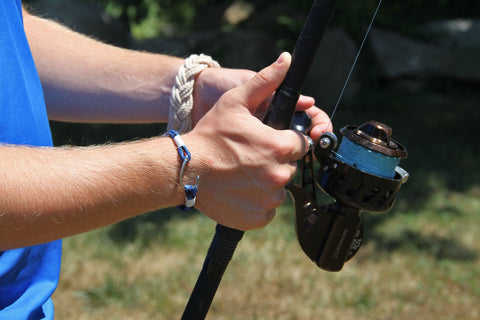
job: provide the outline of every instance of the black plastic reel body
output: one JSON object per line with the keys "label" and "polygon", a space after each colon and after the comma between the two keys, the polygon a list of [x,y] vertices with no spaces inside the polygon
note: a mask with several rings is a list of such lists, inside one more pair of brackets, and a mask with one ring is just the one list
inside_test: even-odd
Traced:
{"label": "black plastic reel body", "polygon": [[[315,192],[307,192],[302,178],[301,186],[294,184],[289,184],[287,188],[294,199],[296,215],[296,233],[301,246],[307,256],[321,268],[328,271],[340,271],[345,263],[357,252],[362,243],[364,233],[360,215],[363,210],[379,213],[390,210],[394,202],[401,185],[407,181],[408,173],[400,167],[396,166],[394,178],[390,179],[377,176],[343,162],[335,156],[337,149],[337,137],[332,133],[326,133],[320,137],[314,148],[313,152],[320,165],[316,179],[316,185],[325,193],[334,198],[336,202],[320,206],[316,203]],[[406,158],[406,151],[404,147],[390,139],[391,128],[372,120],[360,127],[348,126],[342,129],[345,138],[349,139],[372,151],[381,152],[384,148],[386,154]]]}
{"label": "black plastic reel body", "polygon": [[[408,173],[403,169],[397,166],[394,178],[390,179],[377,176],[361,170],[355,167],[345,163],[335,157],[331,147],[324,148],[318,142],[314,149],[315,156],[320,165],[320,167],[317,178],[317,184],[324,192],[343,204],[360,210],[364,210],[377,213],[381,213],[389,211],[393,205],[398,192],[402,184],[406,182],[408,178]],[[325,134],[319,139],[331,139],[332,134]]]}
{"label": "black plastic reel body", "polygon": [[339,203],[334,203],[320,206],[314,200],[310,194],[303,189],[299,185],[291,183],[286,186],[287,189],[291,194],[294,201],[296,216],[295,226],[298,241],[306,255],[321,268],[327,271],[340,271],[343,267],[344,263],[354,256],[360,247],[363,237],[363,230],[359,212],[348,207],[344,208],[339,207]]}

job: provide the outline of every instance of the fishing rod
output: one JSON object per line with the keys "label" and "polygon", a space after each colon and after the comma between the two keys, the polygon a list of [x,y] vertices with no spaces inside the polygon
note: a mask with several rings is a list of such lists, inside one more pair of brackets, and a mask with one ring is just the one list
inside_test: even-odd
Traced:
{"label": "fishing rod", "polygon": [[[318,47],[333,13],[338,0],[315,0],[293,51],[291,64],[283,82],[276,91],[268,108],[263,122],[276,129],[290,129],[302,85],[313,61]],[[242,239],[244,232],[226,227],[219,224],[216,227],[216,232],[210,246],[201,271],[181,319],[185,320],[205,318],[225,270],[234,253],[238,242]]]}
{"label": "fishing rod", "polygon": [[[364,232],[360,216],[363,210],[374,212],[386,212],[392,207],[401,185],[408,180],[408,173],[398,166],[400,159],[407,158],[407,151],[401,144],[391,138],[392,129],[386,125],[376,121],[371,121],[359,126],[346,126],[341,131],[344,137],[339,147],[337,137],[332,133],[324,133],[300,162],[300,184],[289,183],[286,187],[294,201],[296,235],[301,247],[307,256],[319,267],[327,271],[340,271],[346,261],[352,258],[361,246]],[[304,26],[293,51],[291,65],[283,82],[276,91],[267,111],[263,122],[276,129],[286,129],[293,128],[307,135],[311,122],[305,113],[296,113],[295,108],[304,82],[336,6],[338,0],[315,0],[312,6]],[[204,319],[207,314],[224,273],[244,232],[217,224],[215,234],[210,246],[201,271],[182,317],[183,320]],[[336,201],[323,205],[317,204],[316,198],[317,186]],[[351,74],[380,5],[380,1],[350,72]],[[317,176],[314,172],[314,155],[320,165]],[[350,74],[339,98],[340,99],[350,76]],[[338,106],[338,101],[332,117]]]}

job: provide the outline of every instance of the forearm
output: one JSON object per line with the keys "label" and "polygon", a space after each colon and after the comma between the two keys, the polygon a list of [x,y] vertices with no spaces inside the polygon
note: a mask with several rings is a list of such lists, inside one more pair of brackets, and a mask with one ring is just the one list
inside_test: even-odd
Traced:
{"label": "forearm", "polygon": [[162,55],[136,52],[107,45],[74,32],[54,22],[30,15],[24,11],[25,29],[41,80],[45,95],[49,117],[56,120],[82,122],[164,122],[168,120],[168,112],[170,91],[179,66],[183,63],[183,59]]}
{"label": "forearm", "polygon": [[6,146],[0,148],[0,250],[36,244],[61,238],[105,226],[149,211],[181,204],[184,200],[184,194],[177,181],[178,175],[178,156],[171,140],[166,137],[139,142],[108,146],[81,148],[41,148]]}

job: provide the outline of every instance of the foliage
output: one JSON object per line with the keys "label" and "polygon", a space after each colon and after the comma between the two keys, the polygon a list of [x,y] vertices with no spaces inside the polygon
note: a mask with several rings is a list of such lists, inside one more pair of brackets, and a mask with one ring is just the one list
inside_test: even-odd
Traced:
{"label": "foliage", "polygon": [[[155,36],[162,33],[172,34],[172,30],[183,35],[185,31],[191,30],[197,11],[207,5],[215,5],[222,2],[217,0],[200,0],[198,1],[182,0],[96,0],[106,7],[107,11],[123,20],[126,24],[130,26],[130,29],[140,37],[144,37]],[[142,27],[150,30],[150,33],[141,30],[135,31]]]}
{"label": "foliage", "polygon": [[[313,0],[229,0],[225,1],[219,0],[82,0],[86,1],[95,1],[105,8],[109,13],[118,18],[128,27],[133,35],[138,38],[150,38],[159,36],[178,37],[183,37],[193,31],[201,31],[209,28],[236,27],[227,24],[223,16],[226,9],[234,3],[251,3],[255,9],[247,21],[241,24],[241,27],[260,28],[268,31],[274,36],[282,41],[293,42],[300,30]],[[402,1],[383,1],[376,23],[382,26],[396,29],[406,33],[412,33],[416,26],[428,20],[444,18],[471,17],[478,17],[480,13],[480,2],[475,0],[460,0],[454,1],[440,0],[436,1],[422,0],[406,0]],[[341,26],[355,37],[359,38],[363,32],[364,27],[370,19],[376,7],[379,0],[365,0],[359,1],[339,0],[332,23]],[[23,0],[31,3],[40,0]]]}
{"label": "foliage", "polygon": [[[199,15],[207,9],[215,8],[224,9],[236,2],[243,2],[240,0],[232,0],[226,1],[214,0],[96,0],[121,18],[133,28],[146,23],[151,27],[156,24],[158,34],[168,25],[172,29],[181,33],[190,31],[198,28],[195,22],[199,19]],[[480,15],[480,2],[473,0],[462,0],[454,1],[440,0],[436,1],[422,0],[406,0],[402,1],[383,1],[381,9],[381,13],[378,18],[378,24],[395,28],[408,32],[412,27],[429,19],[467,17],[472,17]],[[301,19],[294,19],[306,15],[313,1],[307,0],[267,0],[251,1],[243,0],[243,1],[253,3],[257,11],[252,15],[251,20],[256,19],[260,14],[265,25],[281,29],[287,25],[296,36],[302,25]],[[338,2],[337,10],[333,22],[342,26],[354,34],[368,21],[377,5],[378,0],[351,1],[343,0]],[[218,10],[217,21],[221,24],[223,10]],[[282,8],[282,10],[275,10],[275,8]]]}

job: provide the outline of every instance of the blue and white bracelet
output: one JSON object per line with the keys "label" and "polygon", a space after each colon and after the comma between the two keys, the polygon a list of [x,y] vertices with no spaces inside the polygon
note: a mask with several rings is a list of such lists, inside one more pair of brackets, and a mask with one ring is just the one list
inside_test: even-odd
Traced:
{"label": "blue and white bracelet", "polygon": [[184,188],[185,192],[185,204],[180,206],[179,205],[179,209],[186,211],[193,209],[196,201],[196,195],[198,190],[199,182],[199,176],[197,176],[195,185],[185,185],[183,182],[183,178],[186,166],[191,159],[191,155],[188,149],[179,134],[176,130],[171,130],[163,135],[172,138],[176,146],[177,146],[179,155],[182,160],[181,170],[179,176],[179,184]]}

